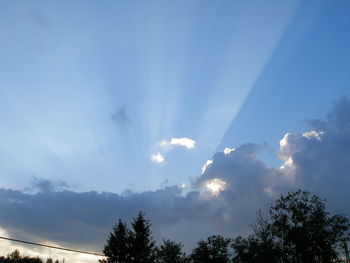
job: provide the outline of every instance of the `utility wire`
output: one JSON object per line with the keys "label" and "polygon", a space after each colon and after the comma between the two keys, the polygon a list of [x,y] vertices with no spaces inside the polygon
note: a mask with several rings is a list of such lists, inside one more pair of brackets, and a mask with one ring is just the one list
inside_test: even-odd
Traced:
{"label": "utility wire", "polygon": [[98,256],[105,256],[102,254],[97,253],[93,252],[90,252],[78,250],[68,248],[64,248],[55,246],[47,245],[38,243],[30,242],[22,240],[15,239],[6,237],[0,236],[0,239],[2,239],[17,242],[33,245],[38,246],[50,248],[61,250],[63,250],[77,253],[93,255]]}

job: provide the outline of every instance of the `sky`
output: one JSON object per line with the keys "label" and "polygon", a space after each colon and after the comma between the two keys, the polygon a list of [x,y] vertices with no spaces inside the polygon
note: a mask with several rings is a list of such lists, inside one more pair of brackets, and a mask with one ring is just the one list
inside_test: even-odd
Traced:
{"label": "sky", "polygon": [[[350,145],[350,67],[349,2],[345,0],[285,1],[154,1],[18,1],[0,0],[0,7],[0,148],[0,229],[4,235],[100,252],[112,224],[120,217],[128,222],[142,209],[151,218],[156,239],[164,237],[182,241],[188,251],[199,239],[215,233],[234,235],[247,232],[247,222],[254,219],[254,211],[282,193],[298,188],[314,191],[328,199],[331,211],[350,214],[341,201],[349,199]],[[7,243],[6,252],[15,245]]]}

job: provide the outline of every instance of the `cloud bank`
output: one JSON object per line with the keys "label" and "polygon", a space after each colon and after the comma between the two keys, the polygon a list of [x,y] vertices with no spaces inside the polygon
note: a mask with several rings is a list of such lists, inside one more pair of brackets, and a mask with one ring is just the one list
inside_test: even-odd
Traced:
{"label": "cloud bank", "polygon": [[206,163],[203,173],[193,184],[193,190],[185,195],[179,186],[168,187],[155,191],[136,193],[127,192],[123,195],[109,193],[61,191],[54,191],[47,183],[42,185],[43,191],[33,194],[7,189],[0,190],[0,227],[5,229],[12,237],[40,240],[50,240],[60,244],[100,251],[114,222],[119,218],[129,221],[140,210],[144,211],[153,224],[153,232],[156,239],[169,238],[184,242],[186,249],[190,248],[200,239],[212,234],[220,233],[229,236],[245,233],[249,224],[254,221],[256,209],[261,208],[273,198],[286,191],[302,188],[315,192],[328,199],[330,211],[345,213],[349,217],[350,211],[346,202],[350,197],[348,189],[350,185],[350,100],[342,97],[335,105],[325,120],[308,120],[311,129],[303,133],[288,133],[282,138],[278,155],[283,163],[278,167],[271,167],[256,156],[265,146],[250,143],[242,145],[234,149],[227,149],[214,155],[211,161]]}

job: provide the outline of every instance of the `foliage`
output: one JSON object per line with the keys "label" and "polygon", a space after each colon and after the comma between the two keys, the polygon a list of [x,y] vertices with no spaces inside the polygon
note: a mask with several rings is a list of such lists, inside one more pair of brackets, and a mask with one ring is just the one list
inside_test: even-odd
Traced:
{"label": "foliage", "polygon": [[[43,263],[43,261],[41,258],[37,257],[22,256],[18,250],[16,250],[14,251],[6,256],[7,257],[0,257],[0,263]],[[55,262],[59,263],[57,259]],[[46,262],[50,261],[49,260],[48,258]],[[52,263],[52,258],[51,261]]]}
{"label": "foliage", "polygon": [[140,263],[149,263],[154,262],[155,256],[155,243],[152,238],[150,229],[151,225],[149,221],[145,219],[144,213],[140,212],[137,217],[132,223],[132,229],[130,237],[130,246],[131,262]]}
{"label": "foliage", "polygon": [[274,202],[269,211],[269,219],[264,219],[258,215],[257,226],[254,230],[254,234],[246,238],[239,237],[234,240],[233,247],[240,262],[277,262],[292,263],[296,262],[305,263],[316,263],[333,262],[337,260],[339,251],[344,240],[348,239],[349,224],[348,219],[340,215],[331,216],[326,212],[325,207],[324,200],[320,200],[316,195],[312,195],[308,192],[298,190],[280,198]]}
{"label": "foliage", "polygon": [[132,230],[129,230],[126,224],[120,220],[118,222],[114,227],[112,232],[111,232],[106,244],[104,247],[103,252],[106,257],[106,260],[100,260],[100,262],[115,263],[147,263],[154,262],[155,258],[155,243],[151,235],[150,224],[148,220],[145,219],[144,213],[140,212],[137,217],[132,223]]}
{"label": "foliage", "polygon": [[280,256],[281,252],[274,239],[271,226],[268,222],[262,215],[261,211],[259,211],[256,224],[253,229],[254,235],[252,235],[247,238],[238,237],[233,241],[232,245],[241,262],[263,263],[264,262],[277,262]]}
{"label": "foliage", "polygon": [[184,263],[186,259],[186,255],[182,252],[183,246],[181,243],[177,243],[173,241],[169,240],[163,240],[163,244],[158,248],[156,250],[156,259],[157,263]]}
{"label": "foliage", "polygon": [[107,262],[119,263],[126,262],[130,262],[130,230],[128,229],[126,224],[119,219],[118,223],[113,227],[113,231],[111,232],[106,244],[104,247],[103,252],[104,254],[107,258]]}
{"label": "foliage", "polygon": [[196,263],[223,263],[230,262],[231,254],[229,248],[231,240],[223,237],[219,235],[209,236],[206,241],[203,240],[199,242],[197,248],[194,249],[190,257],[191,262]]}

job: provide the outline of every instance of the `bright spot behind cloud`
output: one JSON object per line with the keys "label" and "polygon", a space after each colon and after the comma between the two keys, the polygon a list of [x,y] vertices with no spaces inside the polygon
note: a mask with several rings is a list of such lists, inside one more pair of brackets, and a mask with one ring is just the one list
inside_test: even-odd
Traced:
{"label": "bright spot behind cloud", "polygon": [[188,149],[193,149],[195,147],[196,141],[193,140],[188,138],[183,137],[181,138],[171,138],[171,140],[169,141],[165,141],[165,140],[160,143],[162,147],[163,146],[182,146],[187,148]]}
{"label": "bright spot behind cloud", "polygon": [[214,195],[218,195],[221,191],[225,190],[226,182],[220,179],[216,178],[213,179],[208,181],[207,182],[206,186],[209,191]]}
{"label": "bright spot behind cloud", "polygon": [[280,169],[293,168],[293,160],[291,157],[289,158],[285,161],[283,165],[280,166]]}
{"label": "bright spot behind cloud", "polygon": [[161,163],[165,161],[165,160],[164,156],[160,153],[155,154],[151,155],[151,160],[157,163]]}

